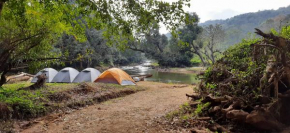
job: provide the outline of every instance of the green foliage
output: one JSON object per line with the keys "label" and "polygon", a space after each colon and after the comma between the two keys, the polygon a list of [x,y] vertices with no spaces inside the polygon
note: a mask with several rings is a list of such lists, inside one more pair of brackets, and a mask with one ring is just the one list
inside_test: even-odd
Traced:
{"label": "green foliage", "polygon": [[214,67],[209,66],[211,67],[207,67],[207,69],[205,71],[204,77],[207,79],[209,79],[211,75],[212,69]]}
{"label": "green foliage", "polygon": [[[231,47],[224,52],[222,58],[215,63],[205,71],[203,82],[201,86],[203,90],[208,92],[215,96],[232,95],[238,96],[242,96],[247,95],[250,99],[255,97],[248,94],[257,94],[260,81],[266,67],[267,60],[267,56],[265,55],[257,57],[259,59],[254,61],[253,49],[253,45],[261,39],[252,39],[250,40],[243,40],[242,42]],[[262,52],[264,51],[259,51]]]}
{"label": "green foliage", "polygon": [[139,63],[143,61],[144,60],[144,56],[139,52],[134,51],[129,49],[123,51],[116,48],[115,45],[110,47],[107,44],[105,39],[102,34],[102,31],[99,31],[95,29],[87,29],[86,31],[86,35],[87,41],[85,42],[80,42],[78,41],[72,36],[65,34],[62,37],[58,42],[55,47],[55,50],[61,51],[61,52],[66,58],[71,59],[70,62],[66,62],[64,66],[75,66],[75,68],[79,68],[82,69],[86,67],[92,67],[106,65],[110,66],[119,65],[127,65],[131,63]]}
{"label": "green foliage", "polygon": [[190,61],[192,65],[197,66],[202,63],[199,57],[198,56],[194,56],[193,59],[192,57]]}
{"label": "green foliage", "polygon": [[192,110],[189,104],[190,103],[183,103],[185,104],[181,105],[179,110],[178,111],[174,111],[167,114],[166,115],[165,117],[168,119],[172,119],[171,120],[176,117],[180,118],[181,120],[186,121],[194,116],[194,113],[193,115]]}
{"label": "green foliage", "polygon": [[162,36],[159,32],[159,26],[152,28],[148,34],[146,34],[144,40],[142,40],[141,45],[136,42],[130,43],[131,46],[128,48],[135,50],[144,52],[146,57],[150,59],[156,60],[160,66],[169,67],[183,67],[190,66],[192,65],[190,61],[191,57],[192,58],[193,54],[191,53],[189,48],[181,45],[178,45],[177,39],[175,38],[170,38],[170,41],[163,33]]}
{"label": "green foliage", "polygon": [[[12,116],[20,118],[35,117],[46,112],[46,107],[45,107],[43,102],[42,101],[44,97],[39,91],[33,92],[21,90],[19,92],[17,89],[13,88],[8,88],[4,87],[4,88],[0,90],[0,102],[8,104],[9,107],[11,112],[13,112],[11,118]],[[21,86],[23,85],[19,85],[19,87]]]}
{"label": "green foliage", "polygon": [[[141,1],[127,0],[123,1],[119,0],[97,1],[77,0],[79,1],[55,0],[48,1],[28,0],[8,0],[1,3],[0,22],[0,42],[1,46],[0,53],[0,74],[4,71],[9,71],[12,67],[27,64],[32,71],[38,68],[48,66],[54,63],[63,63],[54,59],[70,60],[74,59],[67,59],[64,57],[70,53],[64,52],[54,49],[54,45],[64,33],[70,35],[76,40],[80,42],[84,42],[88,39],[85,35],[87,29],[95,29],[102,32],[102,35],[108,46],[113,46],[123,50],[127,48],[128,42],[140,39],[139,33],[148,33],[151,27],[155,24],[163,23],[170,31],[175,32],[177,27],[184,23],[193,23],[194,20],[189,19],[187,13],[183,11],[183,6],[189,6],[189,0],[180,0],[170,3],[157,0],[149,0],[145,2]],[[84,49],[83,55],[77,53],[76,60],[83,61],[85,58],[89,60],[92,52],[88,49]],[[113,63],[112,58],[106,62]]]}
{"label": "green foliage", "polygon": [[208,102],[206,103],[201,103],[197,105],[197,107],[194,112],[195,115],[198,116],[202,113],[203,109],[207,108],[208,106],[209,108],[210,103]]}
{"label": "green foliage", "polygon": [[221,60],[223,60],[223,62],[226,62],[227,67],[229,67],[233,69],[238,69],[244,71],[248,68],[248,63],[251,63],[252,61],[252,50],[253,50],[251,46],[250,45],[255,43],[259,41],[259,39],[245,40],[245,38],[242,42],[233,46],[232,46],[224,52]]}
{"label": "green foliage", "polygon": [[218,86],[215,84],[207,83],[206,86],[206,88],[210,89],[214,89]]}
{"label": "green foliage", "polygon": [[281,36],[285,38],[290,39],[290,26],[285,26],[287,27],[283,27],[281,32]]}

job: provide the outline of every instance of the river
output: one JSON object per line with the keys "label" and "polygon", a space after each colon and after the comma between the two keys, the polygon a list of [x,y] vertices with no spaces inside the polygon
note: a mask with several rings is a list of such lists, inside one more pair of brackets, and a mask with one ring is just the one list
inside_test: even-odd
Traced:
{"label": "river", "polygon": [[133,75],[137,75],[152,74],[153,76],[149,78],[145,78],[145,81],[151,81],[169,83],[178,83],[189,84],[196,83],[200,80],[196,79],[196,74],[191,74],[193,73],[187,74],[181,73],[163,72],[159,72],[155,69],[153,69],[150,67],[145,67],[149,65],[140,65],[136,66],[124,66],[120,68],[122,69],[128,73],[128,74]]}

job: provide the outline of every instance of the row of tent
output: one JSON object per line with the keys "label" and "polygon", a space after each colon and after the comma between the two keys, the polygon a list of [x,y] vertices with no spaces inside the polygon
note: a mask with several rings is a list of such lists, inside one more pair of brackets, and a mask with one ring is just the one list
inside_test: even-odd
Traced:
{"label": "row of tent", "polygon": [[46,82],[49,83],[71,83],[90,82],[96,82],[109,83],[113,83],[123,85],[136,85],[135,81],[134,81],[130,75],[129,75],[124,71],[118,68],[112,68],[107,70],[102,73],[99,71],[93,68],[87,68],[83,70],[80,73],[79,71],[75,69],[70,67],[66,67],[58,72],[58,71],[52,68],[46,68],[38,72],[34,77],[31,82],[34,83],[38,81],[37,76],[43,74],[47,76]]}

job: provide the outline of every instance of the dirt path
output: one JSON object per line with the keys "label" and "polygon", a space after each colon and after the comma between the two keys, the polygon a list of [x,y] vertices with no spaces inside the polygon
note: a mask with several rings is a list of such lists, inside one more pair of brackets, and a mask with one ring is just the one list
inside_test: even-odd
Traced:
{"label": "dirt path", "polygon": [[23,131],[27,133],[36,132],[51,132],[49,133],[66,132],[68,133],[73,132],[92,132],[113,133],[117,132],[126,133],[130,132],[134,133],[139,132],[162,132],[166,131],[160,126],[156,126],[156,124],[152,124],[156,117],[164,116],[166,114],[179,108],[179,106],[187,101],[185,94],[193,91],[192,86],[171,85],[162,83],[150,82],[141,82],[137,85],[149,87],[149,89],[145,91],[138,92],[124,97],[115,99],[99,104],[93,105],[63,116],[53,121],[47,122],[41,122]]}

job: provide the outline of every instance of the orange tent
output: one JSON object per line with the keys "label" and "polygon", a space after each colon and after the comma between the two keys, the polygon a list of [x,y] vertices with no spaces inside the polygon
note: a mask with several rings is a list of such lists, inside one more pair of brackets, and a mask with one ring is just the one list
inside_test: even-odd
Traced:
{"label": "orange tent", "polygon": [[129,75],[124,71],[118,68],[113,68],[109,69],[103,72],[94,82],[110,83],[114,83],[122,85],[136,85],[135,81],[132,79],[130,75]]}

